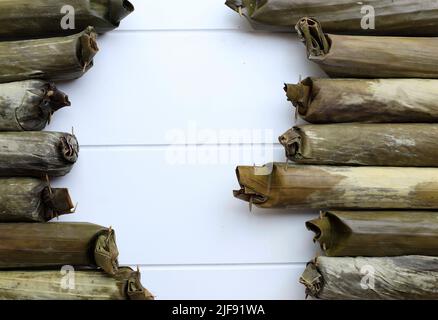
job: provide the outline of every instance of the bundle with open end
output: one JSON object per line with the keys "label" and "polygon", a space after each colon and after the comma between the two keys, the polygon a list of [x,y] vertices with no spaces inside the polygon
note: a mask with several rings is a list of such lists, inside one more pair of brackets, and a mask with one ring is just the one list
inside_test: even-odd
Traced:
{"label": "bundle with open end", "polygon": [[[360,2],[356,0],[249,0],[227,0],[226,5],[240,14],[245,15],[256,29],[290,29],[304,16],[311,16],[317,18],[328,32],[346,34],[393,35],[420,36],[429,36],[438,35],[438,1],[412,0],[369,0]],[[373,24],[370,19],[375,20]]]}
{"label": "bundle with open end", "polygon": [[0,227],[0,269],[35,268],[50,268],[66,266],[81,267],[99,267],[107,273],[112,275],[116,274],[118,267],[118,251],[115,240],[115,233],[113,229],[87,223],[2,223]]}
{"label": "bundle with open end", "polygon": [[140,272],[127,267],[121,267],[113,276],[109,275],[102,271],[96,270],[63,270],[38,270],[0,271],[0,300],[154,300],[153,295],[142,285]]}
{"label": "bundle with open end", "polygon": [[434,124],[334,124],[297,126],[289,130],[278,139],[285,148],[287,158],[292,161],[303,164],[382,166],[425,167],[438,167],[438,125]]}
{"label": "bundle with open end", "polygon": [[320,218],[306,222],[307,228],[315,233],[314,240],[320,243],[322,249],[327,256],[337,257],[342,256],[353,256],[382,257],[412,255],[438,256],[438,212],[434,211],[330,211],[322,212]]}
{"label": "bundle with open end", "polygon": [[438,80],[428,79],[341,79],[319,78],[307,78],[297,84],[286,84],[285,89],[288,99],[294,105],[299,116],[308,122],[315,124],[344,123],[358,122],[377,123],[438,123]]}
{"label": "bundle with open end", "polygon": [[2,24],[0,31],[0,39],[39,38],[59,35],[68,35],[93,25],[98,33],[106,32],[117,28],[122,20],[127,16],[134,11],[134,6],[127,0],[64,0],[61,2],[58,0],[0,0],[0,20]]}
{"label": "bundle with open end", "polygon": [[98,51],[96,39],[97,35],[93,27],[89,27],[82,32],[70,36],[14,41],[8,41],[0,42],[0,83],[34,79],[41,79],[49,81],[69,80],[79,78],[93,66],[93,59]]}
{"label": "bundle with open end", "polygon": [[380,37],[325,34],[320,23],[313,18],[301,18],[296,27],[299,37],[306,45],[308,58],[318,64],[330,77],[359,78],[427,78],[434,79],[438,78],[438,57],[436,53],[438,49],[438,37],[423,38],[415,37]]}
{"label": "bundle with open end", "polygon": [[262,208],[284,208],[343,209],[438,209],[438,180],[438,168],[365,167],[296,165],[283,163],[274,163],[262,167],[242,166],[237,167],[237,177],[241,189],[234,191],[234,197],[248,202]]}
{"label": "bundle with open end", "polygon": [[0,176],[24,176],[41,177],[46,175],[53,176],[62,176],[69,173],[78,158],[79,148],[78,141],[74,135],[66,133],[52,132],[39,132],[0,132]]}
{"label": "bundle with open end", "polygon": [[438,276],[438,258],[422,256],[403,256],[399,257],[387,257],[367,258],[363,257],[353,258],[343,258],[319,257],[308,264],[299,281],[306,287],[306,294],[319,299],[330,300],[407,300],[438,300],[438,291],[436,287],[436,280]]}
{"label": "bundle with open end", "polygon": [[28,80],[24,81],[0,84],[0,131],[36,131],[43,130],[50,121],[53,114],[58,110],[66,106],[70,106],[70,102],[67,95],[61,91],[52,83],[40,80]]}

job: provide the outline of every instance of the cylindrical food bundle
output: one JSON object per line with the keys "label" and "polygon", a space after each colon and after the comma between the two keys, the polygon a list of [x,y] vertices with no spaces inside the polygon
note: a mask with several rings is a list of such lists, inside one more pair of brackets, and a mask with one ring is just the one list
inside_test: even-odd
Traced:
{"label": "cylindrical food bundle", "polygon": [[0,39],[34,38],[39,37],[46,37],[58,35],[68,35],[91,26],[95,27],[97,32],[101,33],[109,31],[118,27],[121,20],[134,11],[133,5],[127,0],[65,0],[61,2],[58,0],[0,0],[0,19],[2,27],[0,30]]}
{"label": "cylindrical food bundle", "polygon": [[54,112],[66,106],[70,106],[68,96],[56,88],[55,84],[40,80],[26,80],[28,81],[15,82],[0,84],[0,131],[36,131],[43,130],[50,120]]}
{"label": "cylindrical food bundle", "polygon": [[121,267],[113,277],[99,270],[72,270],[68,269],[40,271],[0,271],[0,300],[153,300],[154,298],[150,292],[141,285],[140,271],[133,271],[131,268]]}
{"label": "cylindrical food bundle", "polygon": [[374,123],[423,123],[438,122],[438,80],[421,79],[340,79],[308,78],[297,84],[286,84],[285,89],[288,99],[296,108],[299,115],[308,122],[316,124],[363,122]]}
{"label": "cylindrical food bundle", "polygon": [[96,39],[96,34],[93,28],[89,27],[85,31],[71,36],[50,38],[29,40],[0,42],[0,83],[34,79],[42,79],[50,81],[65,80],[69,80],[79,78],[93,66],[93,59],[98,50]]}
{"label": "cylindrical food bundle", "polygon": [[385,166],[426,167],[438,167],[438,125],[434,124],[331,124],[329,125],[306,125],[293,128],[279,138],[280,143],[285,147],[287,158],[295,162],[303,164],[344,165]]}
{"label": "cylindrical food bundle", "polygon": [[438,49],[438,38],[394,37],[350,36],[324,34],[319,22],[311,18],[303,18],[298,23],[296,28],[302,41],[306,44],[308,58],[318,64],[330,77],[353,78],[428,78],[433,79],[438,78],[438,57],[436,53]]}
{"label": "cylindrical food bundle", "polygon": [[32,178],[0,178],[0,222],[45,222],[61,215],[73,213],[74,206],[70,197],[68,190],[63,188],[51,188],[48,181]]}
{"label": "cylindrical food bundle", "polygon": [[68,173],[72,168],[78,157],[79,145],[75,136],[67,133],[49,132],[2,132],[0,135],[0,176],[24,176],[41,177],[45,175],[54,176],[62,176]]}
{"label": "cylindrical food bundle", "polygon": [[404,256],[398,257],[366,258],[362,257],[356,258],[343,258],[319,257],[309,264],[299,280],[306,288],[306,294],[319,299],[330,300],[418,300],[438,300],[438,288],[437,284],[438,274],[438,258],[421,256]]}
{"label": "cylindrical food bundle", "polygon": [[319,242],[323,251],[329,256],[333,257],[340,256],[353,256],[382,257],[412,255],[438,256],[438,212],[422,211],[330,211],[322,213],[320,218],[306,223],[307,228],[315,233],[314,240]]}
{"label": "cylindrical food bundle", "polygon": [[284,208],[343,209],[438,209],[438,168],[410,168],[388,167],[347,167],[298,165],[275,163],[261,167],[241,166],[237,168],[237,177],[241,188],[233,193],[236,197],[262,208]]}
{"label": "cylindrical food bundle", "polygon": [[109,274],[115,274],[118,269],[118,252],[115,240],[115,234],[113,230],[92,224],[84,223],[38,223],[34,224],[22,223],[2,223],[0,227],[0,269],[35,268],[61,267],[67,265],[76,267],[95,266],[99,267]]}
{"label": "cylindrical food bundle", "polygon": [[434,0],[369,0],[359,2],[355,0],[237,0],[227,0],[226,5],[247,17],[254,27],[258,29],[270,29],[274,27],[281,29],[293,27],[303,16],[311,16],[317,18],[328,32],[337,33],[356,34],[391,35],[427,36],[438,35],[438,2]]}

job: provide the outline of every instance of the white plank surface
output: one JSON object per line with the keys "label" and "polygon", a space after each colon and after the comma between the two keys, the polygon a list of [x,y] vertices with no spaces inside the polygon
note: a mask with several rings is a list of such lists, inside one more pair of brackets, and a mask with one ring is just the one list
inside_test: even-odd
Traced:
{"label": "white plank surface", "polygon": [[236,13],[224,5],[225,0],[192,0],[188,1],[176,0],[160,0],[156,1],[144,0],[129,0],[136,6],[136,12],[123,21],[118,32],[126,30],[196,30],[239,29],[252,30],[247,21]]}
{"label": "white plank surface", "polygon": [[247,204],[233,198],[232,190],[238,187],[234,171],[237,164],[259,164],[284,160],[284,153],[277,143],[277,137],[294,124],[292,107],[286,100],[282,88],[284,82],[296,82],[300,76],[323,75],[317,67],[306,61],[304,48],[294,35],[256,32],[248,31],[245,21],[223,5],[223,0],[175,0],[163,1],[133,0],[138,10],[122,24],[122,28],[99,39],[101,51],[95,61],[95,67],[81,79],[60,85],[71,97],[74,107],[57,112],[48,130],[69,132],[73,126],[81,144],[80,160],[69,176],[54,181],[54,185],[70,187],[73,198],[79,203],[77,214],[60,219],[66,221],[87,221],[114,227],[117,233],[121,264],[140,265],[143,271],[143,282],[160,299],[302,299],[305,292],[297,280],[306,262],[318,252],[311,233],[305,230],[304,222],[315,216],[315,212],[272,211],[256,209],[250,212]]}
{"label": "white plank surface", "polygon": [[194,299],[243,300],[247,299],[260,300],[301,300],[305,299],[304,287],[296,284],[306,265],[284,264],[286,265],[256,265],[196,267],[147,267],[141,268],[144,285],[159,299],[185,299],[188,295]]}
{"label": "white plank surface", "polygon": [[[185,143],[268,143],[277,142],[277,137],[292,125],[294,116],[293,107],[286,99],[283,87],[285,82],[297,82],[300,75],[321,75],[317,67],[306,60],[304,46],[292,35],[262,34],[230,31],[202,32],[179,31],[175,32],[151,32],[113,33],[101,37],[100,45],[101,50],[95,60],[95,66],[81,80],[59,86],[70,95],[73,107],[58,112],[54,117],[50,130],[65,130],[66,124],[72,123],[82,145],[123,145]],[[172,141],[174,131],[188,134],[184,141]],[[231,141],[226,134],[220,136],[220,131],[237,132],[237,141]],[[205,139],[215,134],[218,136]]]}

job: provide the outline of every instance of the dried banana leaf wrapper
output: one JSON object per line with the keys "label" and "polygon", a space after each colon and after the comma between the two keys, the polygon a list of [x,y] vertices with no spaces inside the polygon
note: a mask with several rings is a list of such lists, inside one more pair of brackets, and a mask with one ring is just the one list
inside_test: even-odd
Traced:
{"label": "dried banana leaf wrapper", "polygon": [[288,99],[296,108],[297,113],[305,120],[314,124],[364,122],[371,123],[423,123],[438,122],[438,80],[422,79],[341,79],[308,78],[297,84],[286,84],[285,89]]}
{"label": "dried banana leaf wrapper", "polygon": [[95,270],[74,270],[63,273],[59,270],[29,271],[0,271],[0,300],[153,300],[154,298],[150,292],[141,285],[140,272],[122,266],[113,277],[101,271]]}
{"label": "dried banana leaf wrapper", "polygon": [[79,145],[76,137],[68,133],[48,132],[2,132],[0,135],[0,176],[24,176],[41,177],[45,175],[54,176],[62,176],[68,173],[72,168],[78,157]]}
{"label": "dried banana leaf wrapper", "polygon": [[33,224],[23,223],[2,223],[0,227],[0,269],[35,268],[61,267],[67,265],[76,267],[95,266],[99,267],[109,274],[114,275],[118,269],[118,252],[115,240],[115,234],[113,230],[92,224],[84,223],[37,223]]}
{"label": "dried banana leaf wrapper", "polygon": [[299,280],[306,288],[307,295],[324,300],[409,300],[438,300],[438,288],[437,284],[438,274],[438,258],[422,256],[403,256],[397,257],[367,258],[363,257],[355,258],[343,258],[319,257],[309,263],[305,271]]}
{"label": "dried banana leaf wrapper", "polygon": [[[309,16],[317,18],[328,32],[341,34],[402,35],[417,36],[422,35],[427,36],[438,35],[438,1],[410,0],[371,0],[358,2],[354,0],[228,0],[225,4],[232,9],[245,15],[256,29],[277,29],[286,30],[293,26],[304,16]],[[362,21],[365,16],[361,11],[364,6],[372,6],[375,10],[375,29],[362,28]]]}
{"label": "dried banana leaf wrapper", "polygon": [[93,59],[98,50],[96,39],[96,34],[93,28],[89,27],[85,31],[71,36],[50,38],[29,40],[0,42],[0,83],[34,79],[41,79],[50,81],[67,80],[75,79],[80,77],[93,66]]}
{"label": "dried banana leaf wrapper", "polygon": [[285,148],[287,158],[297,163],[306,164],[343,165],[388,166],[423,167],[438,167],[438,125],[434,124],[332,124],[328,125],[310,125],[298,126],[288,131],[278,139]]}
{"label": "dried banana leaf wrapper", "polygon": [[[89,26],[93,26],[97,32],[101,33],[109,31],[118,27],[122,19],[134,11],[134,7],[128,0],[65,0],[61,2],[58,0],[0,0],[0,20],[2,27],[0,30],[0,39],[37,38],[76,33],[79,30],[83,30]],[[63,28],[62,22],[67,13],[62,13],[60,9],[70,6],[74,8],[74,21],[69,20],[70,26],[75,29]]]}
{"label": "dried banana leaf wrapper", "polygon": [[354,36],[333,35],[324,33],[319,22],[311,18],[303,18],[296,26],[299,36],[306,46],[308,59],[318,64],[330,77],[357,78],[438,78],[438,57],[436,53],[438,49],[438,38],[390,37]]}
{"label": "dried banana leaf wrapper", "polygon": [[234,196],[262,208],[285,208],[342,209],[438,209],[438,169],[434,168],[367,167],[347,167],[298,165],[275,163],[261,167],[243,166],[237,167],[237,176],[240,186],[239,190],[234,191]]}
{"label": "dried banana leaf wrapper", "polygon": [[15,82],[0,84],[0,131],[36,131],[43,130],[50,120],[54,112],[66,106],[70,106],[68,96],[61,91],[52,83],[40,80],[26,80],[28,81]]}
{"label": "dried banana leaf wrapper", "polygon": [[43,180],[32,178],[0,178],[0,222],[45,222],[61,215],[73,213],[74,206],[70,197],[68,190],[63,188],[51,188],[48,182]]}
{"label": "dried banana leaf wrapper", "polygon": [[335,257],[350,256],[383,257],[413,255],[438,256],[438,212],[422,211],[331,211],[322,213],[320,218],[306,223],[307,228],[315,233],[314,240],[320,243],[322,249],[327,256]]}

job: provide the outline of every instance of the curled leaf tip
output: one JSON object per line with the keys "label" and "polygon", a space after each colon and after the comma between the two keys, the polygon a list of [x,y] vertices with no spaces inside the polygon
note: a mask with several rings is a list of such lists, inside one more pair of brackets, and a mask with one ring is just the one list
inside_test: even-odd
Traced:
{"label": "curled leaf tip", "polygon": [[225,3],[225,5],[232,9],[240,14],[241,14],[242,10],[242,9],[244,6],[244,4],[242,0],[227,0]]}
{"label": "curled leaf tip", "polygon": [[71,214],[74,207],[72,200],[69,193],[68,189],[64,188],[52,188],[48,185],[43,192],[43,200],[45,204],[48,209],[46,213],[46,220],[48,221],[52,219],[61,215]]}
{"label": "curled leaf tip", "polygon": [[97,34],[93,27],[89,27],[82,33],[84,34],[80,37],[81,51],[80,58],[82,65],[84,68],[84,72],[93,65],[93,60],[99,49],[97,42]]}
{"label": "curled leaf tip", "polygon": [[302,138],[300,133],[298,129],[294,128],[289,130],[285,133],[279,137],[279,142],[285,147],[287,159],[292,160],[302,157],[301,150],[301,142]]}
{"label": "curled leaf tip", "polygon": [[75,136],[73,135],[67,134],[63,134],[65,135],[61,137],[61,151],[64,158],[66,160],[69,162],[74,163],[76,162],[78,158],[79,148],[79,144]]}
{"label": "curled leaf tip", "polygon": [[113,275],[118,271],[118,258],[119,252],[116,244],[115,233],[113,229],[107,229],[106,231],[102,232],[102,234],[98,236],[95,247],[94,254],[96,265],[103,269],[106,273]]}
{"label": "curled leaf tip", "polygon": [[63,92],[56,87],[53,83],[49,83],[46,88],[45,90],[45,94],[43,100],[43,107],[48,108],[51,113],[55,112],[64,107],[71,106],[68,95]]}
{"label": "curled leaf tip", "polygon": [[154,296],[144,287],[143,286],[141,282],[141,274],[137,266],[137,271],[132,271],[128,279],[127,287],[126,289],[126,293],[130,300],[154,300]]}
{"label": "curled leaf tip", "polygon": [[322,289],[323,285],[323,279],[314,262],[310,262],[307,266],[305,270],[300,278],[299,282],[305,286],[306,288],[306,296],[309,296],[317,298]]}
{"label": "curled leaf tip", "polygon": [[321,25],[318,20],[309,17],[305,17],[299,20],[295,28],[301,41],[305,43],[307,49],[307,53],[309,58],[321,57],[325,55],[329,52],[330,48],[330,43],[328,37],[324,33]]}

